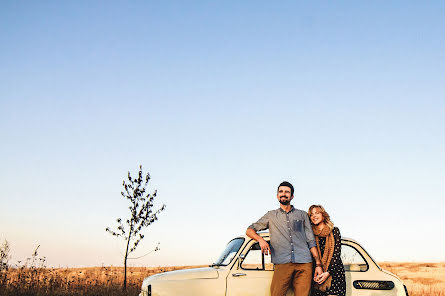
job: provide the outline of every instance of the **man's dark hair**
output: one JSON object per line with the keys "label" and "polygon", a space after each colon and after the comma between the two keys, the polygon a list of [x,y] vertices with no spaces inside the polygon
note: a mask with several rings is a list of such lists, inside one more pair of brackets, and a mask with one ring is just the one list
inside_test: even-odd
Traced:
{"label": "man's dark hair", "polygon": [[291,190],[291,196],[295,195],[294,194],[294,189],[293,185],[290,182],[286,181],[282,181],[284,182],[280,183],[277,189],[277,193],[278,191],[280,186],[285,186],[290,188]]}

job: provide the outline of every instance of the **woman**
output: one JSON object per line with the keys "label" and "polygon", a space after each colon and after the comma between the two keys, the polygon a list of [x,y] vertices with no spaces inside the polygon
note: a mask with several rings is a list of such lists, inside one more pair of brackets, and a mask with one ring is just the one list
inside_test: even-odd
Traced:
{"label": "woman", "polygon": [[326,296],[330,295],[341,296],[345,296],[346,292],[346,284],[344,267],[341,258],[341,238],[339,229],[331,222],[329,215],[321,205],[311,205],[308,211],[316,241],[319,254],[320,254],[324,272],[314,279],[315,283],[312,290],[312,296]]}

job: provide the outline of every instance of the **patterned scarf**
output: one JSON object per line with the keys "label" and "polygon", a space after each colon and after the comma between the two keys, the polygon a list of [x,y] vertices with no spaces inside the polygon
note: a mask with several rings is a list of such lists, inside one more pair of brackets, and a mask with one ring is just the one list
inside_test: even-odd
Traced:
{"label": "patterned scarf", "polygon": [[[326,272],[332,259],[335,245],[334,236],[333,238],[332,230],[326,224],[321,231],[317,229],[319,228],[313,227],[314,236],[315,235],[318,252],[321,256],[319,241],[319,237],[325,237],[326,239],[324,253],[321,259],[322,266],[323,272]],[[330,274],[324,283],[320,284],[314,283],[315,288],[321,291],[325,291],[329,289],[331,285],[332,277]]]}

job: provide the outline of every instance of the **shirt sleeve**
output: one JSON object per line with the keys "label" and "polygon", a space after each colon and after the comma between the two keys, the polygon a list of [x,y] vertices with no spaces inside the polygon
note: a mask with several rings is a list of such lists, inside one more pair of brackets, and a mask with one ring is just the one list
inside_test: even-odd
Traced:
{"label": "shirt sleeve", "polygon": [[304,213],[304,226],[307,242],[309,249],[313,247],[316,247],[316,243],[311,224],[307,213],[305,211]]}
{"label": "shirt sleeve", "polygon": [[269,228],[269,212],[267,212],[267,213],[256,222],[255,222],[248,227],[256,231],[264,230]]}
{"label": "shirt sleeve", "polygon": [[335,242],[334,247],[333,257],[332,258],[328,268],[327,271],[332,275],[341,264],[342,266],[341,255],[341,237],[339,229],[335,226],[333,230],[332,230]]}

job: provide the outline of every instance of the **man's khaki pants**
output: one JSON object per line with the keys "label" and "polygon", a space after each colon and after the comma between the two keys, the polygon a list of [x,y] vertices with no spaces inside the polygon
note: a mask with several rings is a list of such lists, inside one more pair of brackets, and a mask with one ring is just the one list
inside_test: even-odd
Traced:
{"label": "man's khaki pants", "polygon": [[275,264],[273,277],[271,285],[271,296],[284,296],[292,283],[294,291],[295,296],[309,296],[311,287],[312,277],[312,263],[288,263],[284,264]]}

